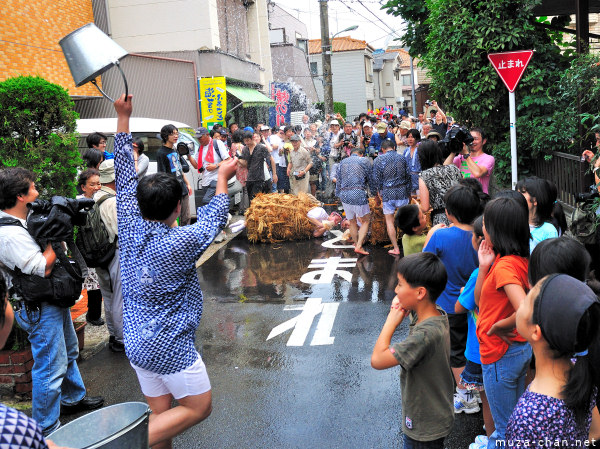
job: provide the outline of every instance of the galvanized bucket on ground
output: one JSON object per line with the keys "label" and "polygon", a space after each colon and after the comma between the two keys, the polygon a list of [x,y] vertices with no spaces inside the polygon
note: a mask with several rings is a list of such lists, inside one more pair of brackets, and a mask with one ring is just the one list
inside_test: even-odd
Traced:
{"label": "galvanized bucket on ground", "polygon": [[47,437],[57,445],[77,449],[124,449],[148,449],[148,426],[150,410],[147,404],[139,402],[128,402],[114,405],[97,410],[73,421],[60,428]]}

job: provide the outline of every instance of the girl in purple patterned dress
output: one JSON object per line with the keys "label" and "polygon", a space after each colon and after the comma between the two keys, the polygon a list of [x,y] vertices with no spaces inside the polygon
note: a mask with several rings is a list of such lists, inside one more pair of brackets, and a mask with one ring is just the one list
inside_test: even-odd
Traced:
{"label": "girl in purple patterned dress", "polygon": [[[598,337],[598,324],[600,320],[600,303],[592,290],[585,284],[565,274],[552,274],[539,281],[522,302],[516,314],[517,330],[532,346],[536,362],[536,371],[534,379],[519,400],[507,424],[505,447],[586,447],[592,421],[592,411],[594,411],[593,427],[597,427],[599,416],[595,407],[596,393],[592,379],[592,368],[587,357],[587,349]],[[597,432],[593,429],[592,436]]]}

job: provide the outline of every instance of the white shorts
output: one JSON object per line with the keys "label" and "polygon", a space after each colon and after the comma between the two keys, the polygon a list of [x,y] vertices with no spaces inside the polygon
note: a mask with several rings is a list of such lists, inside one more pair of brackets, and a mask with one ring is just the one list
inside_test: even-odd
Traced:
{"label": "white shorts", "polygon": [[347,219],[353,219],[357,217],[361,218],[370,213],[370,209],[369,204],[361,205],[351,205],[343,203],[342,204]]}
{"label": "white shorts", "polygon": [[210,382],[205,365],[200,355],[198,355],[198,360],[191,366],[179,372],[167,375],[163,375],[152,372],[131,364],[136,372],[143,394],[148,397],[156,397],[165,395],[170,393],[176,400],[184,397],[202,394],[211,390]]}
{"label": "white shorts", "polygon": [[409,200],[410,199],[403,199],[399,200],[395,200],[387,201],[382,202],[382,207],[384,215],[392,214],[395,213],[396,209],[408,204]]}

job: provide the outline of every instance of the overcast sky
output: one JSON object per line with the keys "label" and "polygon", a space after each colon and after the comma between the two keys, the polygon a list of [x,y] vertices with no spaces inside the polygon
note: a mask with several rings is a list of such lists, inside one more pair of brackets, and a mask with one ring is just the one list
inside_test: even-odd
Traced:
{"label": "overcast sky", "polygon": [[[403,24],[400,18],[388,15],[379,8],[383,0],[328,0],[329,18],[329,29],[331,35],[353,25],[358,25],[358,29],[339,35],[365,40],[375,48],[383,48],[387,41],[389,45],[396,45],[391,39],[402,34]],[[310,39],[320,38],[319,0],[274,0],[275,3],[306,24]],[[396,34],[390,38],[393,30]]]}

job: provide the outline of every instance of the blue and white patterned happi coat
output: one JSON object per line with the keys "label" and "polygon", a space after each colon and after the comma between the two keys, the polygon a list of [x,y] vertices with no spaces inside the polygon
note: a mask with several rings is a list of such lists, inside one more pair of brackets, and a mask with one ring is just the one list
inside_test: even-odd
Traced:
{"label": "blue and white patterned happi coat", "polygon": [[197,209],[197,221],[194,225],[171,228],[162,223],[144,220],[141,215],[136,198],[137,180],[131,146],[132,138],[130,134],[118,133],[115,138],[115,159],[119,248],[124,304],[124,341],[127,355],[131,363],[144,369],[160,374],[174,374],[197,362],[198,354],[195,348],[195,332],[201,319],[203,298],[196,271],[195,263],[225,225],[228,217],[229,199],[227,194],[216,195],[208,205]]}

